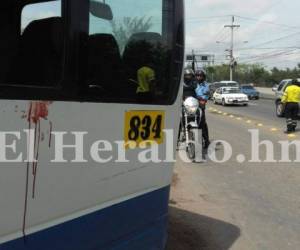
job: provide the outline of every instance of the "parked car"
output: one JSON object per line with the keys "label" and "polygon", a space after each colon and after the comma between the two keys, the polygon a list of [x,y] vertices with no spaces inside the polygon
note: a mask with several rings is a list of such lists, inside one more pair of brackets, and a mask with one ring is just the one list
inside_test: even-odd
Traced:
{"label": "parked car", "polygon": [[[287,87],[291,85],[292,81],[292,79],[283,79],[279,84],[279,85],[273,87],[272,89],[275,93],[275,97],[276,115],[279,117],[284,117],[285,115],[285,106],[281,101],[281,99]],[[299,114],[298,115],[300,119],[300,108],[299,110]],[[300,80],[299,78],[298,80]],[[299,104],[300,106],[300,103]]]}
{"label": "parked car", "polygon": [[260,95],[258,91],[252,86],[254,85],[242,85],[241,88],[241,92],[247,95],[248,97],[248,99],[254,99],[258,100],[259,99],[259,95]]}
{"label": "parked car", "polygon": [[214,94],[213,97],[213,102],[216,104],[222,104],[223,106],[231,104],[243,104],[244,106],[248,105],[249,100],[247,95],[243,94],[240,89],[241,88],[235,87],[222,87],[218,89],[217,89]]}

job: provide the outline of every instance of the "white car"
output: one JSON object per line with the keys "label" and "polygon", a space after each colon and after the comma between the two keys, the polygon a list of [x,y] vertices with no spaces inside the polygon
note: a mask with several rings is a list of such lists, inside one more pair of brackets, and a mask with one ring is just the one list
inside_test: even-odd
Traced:
{"label": "white car", "polygon": [[237,87],[220,87],[222,88],[218,88],[213,95],[213,102],[216,104],[222,104],[223,106],[231,104],[243,104],[244,106],[248,105],[249,100],[247,96],[248,95],[243,94],[239,88]]}

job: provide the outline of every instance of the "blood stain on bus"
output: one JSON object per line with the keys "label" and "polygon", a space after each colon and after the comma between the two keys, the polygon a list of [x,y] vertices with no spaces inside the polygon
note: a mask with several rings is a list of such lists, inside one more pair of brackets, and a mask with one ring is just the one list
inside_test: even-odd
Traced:
{"label": "blood stain on bus", "polygon": [[[43,137],[42,135],[41,137],[41,119],[43,119],[47,120],[49,112],[49,105],[53,102],[45,101],[31,101],[30,104],[27,120],[28,118],[29,126],[30,127],[31,127],[31,123],[35,123],[34,142],[34,146],[35,162],[32,162],[32,171],[33,179],[32,192],[32,196],[33,200],[35,198],[36,186],[36,180],[38,165],[39,151],[40,143]],[[52,124],[50,121],[50,131],[52,128]],[[49,144],[50,146],[50,141]]]}
{"label": "blood stain on bus", "polygon": [[35,159],[36,161],[32,163],[32,169],[33,181],[32,192],[32,196],[33,200],[35,198],[36,184],[37,171],[38,163],[39,153],[39,149],[41,138],[40,122],[39,120],[37,124],[35,124],[35,141],[34,145]]}
{"label": "blood stain on bus", "polygon": [[35,124],[42,118],[46,120],[48,116],[49,110],[48,112],[49,106],[52,102],[46,101],[32,101],[34,102],[30,102],[30,106],[28,114],[28,121],[31,122],[35,123]]}
{"label": "blood stain on bus", "polygon": [[[29,130],[31,130],[33,123],[35,127],[34,132],[33,152],[35,161],[31,162],[27,162],[26,171],[25,201],[24,207],[23,224],[22,229],[24,237],[26,234],[26,222],[28,203],[29,179],[29,175],[30,163],[31,165],[33,179],[32,184],[32,199],[35,199],[36,191],[36,185],[38,165],[39,153],[40,142],[44,140],[44,133],[41,133],[41,119],[47,120],[49,112],[49,105],[53,102],[45,101],[32,101],[29,105],[29,109],[27,114],[27,118]],[[50,123],[50,129],[49,148],[51,145],[51,138],[52,122],[48,122]],[[31,143],[29,139],[29,145]]]}

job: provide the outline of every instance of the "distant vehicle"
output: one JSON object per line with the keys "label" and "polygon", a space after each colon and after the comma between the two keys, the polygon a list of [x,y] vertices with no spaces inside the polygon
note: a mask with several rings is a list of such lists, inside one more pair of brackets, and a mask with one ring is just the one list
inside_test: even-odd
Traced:
{"label": "distant vehicle", "polygon": [[239,83],[235,81],[221,81],[220,84],[221,82],[223,88],[223,86],[226,87],[224,86],[231,87],[239,87]]}
{"label": "distant vehicle", "polygon": [[213,95],[218,88],[225,87],[239,87],[239,83],[238,83],[234,81],[222,81],[220,82],[215,82],[209,85],[210,93],[210,99],[212,99]]}
{"label": "distant vehicle", "polygon": [[231,104],[242,104],[245,106],[247,106],[249,101],[248,96],[242,93],[239,87],[221,87],[216,90],[213,96],[213,100],[214,104],[221,104],[224,106]]}
{"label": "distant vehicle", "polygon": [[252,86],[254,85],[242,85],[240,89],[241,89],[241,92],[247,95],[249,100],[251,99],[255,99],[257,100],[259,99],[259,95],[260,95],[258,91]]}
{"label": "distant vehicle", "polygon": [[[278,83],[280,84],[275,86],[271,89],[275,92],[275,97],[276,97],[275,101],[276,109],[276,115],[279,117],[284,117],[285,115],[285,106],[281,101],[281,99],[287,87],[291,85],[292,81],[292,79],[285,79]],[[300,119],[300,109],[298,115]],[[299,78],[298,80],[300,80]],[[300,103],[299,104],[300,106]]]}
{"label": "distant vehicle", "polygon": [[217,89],[223,86],[220,84],[222,83],[216,82],[212,83],[209,85],[209,99],[210,99],[212,98],[214,93],[216,90]]}

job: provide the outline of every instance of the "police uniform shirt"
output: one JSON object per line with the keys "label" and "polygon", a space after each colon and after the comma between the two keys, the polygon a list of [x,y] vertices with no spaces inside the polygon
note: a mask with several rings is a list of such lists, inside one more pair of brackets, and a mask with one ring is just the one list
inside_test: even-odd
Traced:
{"label": "police uniform shirt", "polygon": [[295,85],[290,85],[292,86],[288,86],[285,91],[283,96],[282,97],[282,103],[299,103],[300,101],[300,87]]}

